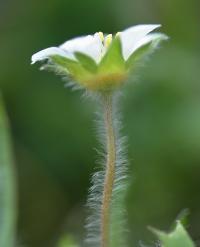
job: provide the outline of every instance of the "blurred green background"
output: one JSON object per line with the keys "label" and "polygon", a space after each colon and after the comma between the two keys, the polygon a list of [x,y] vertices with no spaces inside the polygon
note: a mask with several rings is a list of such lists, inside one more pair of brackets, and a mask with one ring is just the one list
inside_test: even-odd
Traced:
{"label": "blurred green background", "polygon": [[109,33],[118,31],[135,24],[161,23],[164,27],[160,30],[170,36],[170,40],[159,49],[141,70],[139,75],[123,89],[124,93],[121,102],[124,121],[124,134],[128,136],[129,142],[128,152],[130,163],[131,184],[126,203],[128,211],[128,221],[130,232],[130,246],[138,246],[139,240],[151,244],[154,238],[146,227],[150,225],[162,229],[167,229],[182,209],[189,208],[191,212],[189,230],[195,241],[200,240],[200,73],[200,0],[194,0],[67,0],[0,0],[0,89],[3,95],[11,125],[17,167],[19,215],[18,224],[18,241],[22,246],[39,247],[53,247],[60,236],[66,233],[71,234],[79,242],[84,235],[85,204],[91,176],[95,166],[97,141],[95,137],[94,116],[95,107],[93,103],[80,97],[82,92],[71,92],[58,77],[49,73],[39,72],[37,66],[30,66],[30,58],[33,53],[50,46],[56,46],[75,36],[102,31]]}

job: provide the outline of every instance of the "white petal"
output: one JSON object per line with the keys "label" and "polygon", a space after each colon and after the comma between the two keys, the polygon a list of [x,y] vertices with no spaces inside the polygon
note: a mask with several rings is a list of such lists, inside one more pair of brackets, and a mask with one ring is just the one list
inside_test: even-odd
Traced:
{"label": "white petal", "polygon": [[122,42],[122,50],[124,59],[127,60],[129,57],[133,52],[139,41],[149,33],[160,26],[161,25],[138,25],[129,28],[120,33],[119,34],[120,37]]}
{"label": "white petal", "polygon": [[134,49],[133,49],[131,54],[132,54],[139,48],[157,39],[167,40],[169,38],[165,35],[160,33],[152,33],[154,34],[149,34],[144,37],[137,42],[134,47]]}
{"label": "white petal", "polygon": [[33,64],[38,61],[41,61],[47,59],[51,56],[54,55],[58,55],[69,58],[72,58],[71,54],[69,54],[61,49],[56,47],[51,47],[46,49],[45,49],[34,54],[31,59],[32,60],[32,64]]}
{"label": "white petal", "polygon": [[102,42],[98,33],[94,34],[96,35],[89,35],[81,37],[75,38],[66,42],[62,45],[59,47],[66,51],[70,53],[79,52],[81,52],[91,57],[98,63],[100,60],[102,56],[102,51],[103,47]]}

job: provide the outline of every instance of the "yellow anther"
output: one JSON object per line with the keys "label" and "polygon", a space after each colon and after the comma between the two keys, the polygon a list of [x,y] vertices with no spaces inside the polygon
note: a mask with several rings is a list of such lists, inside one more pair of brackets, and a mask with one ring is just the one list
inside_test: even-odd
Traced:
{"label": "yellow anther", "polygon": [[104,40],[104,36],[103,32],[98,32],[100,38],[103,43]]}
{"label": "yellow anther", "polygon": [[105,38],[105,42],[104,40],[105,47],[107,47],[111,44],[112,40],[112,34],[107,35]]}
{"label": "yellow anther", "polygon": [[117,32],[115,36],[118,37],[119,36],[121,32]]}

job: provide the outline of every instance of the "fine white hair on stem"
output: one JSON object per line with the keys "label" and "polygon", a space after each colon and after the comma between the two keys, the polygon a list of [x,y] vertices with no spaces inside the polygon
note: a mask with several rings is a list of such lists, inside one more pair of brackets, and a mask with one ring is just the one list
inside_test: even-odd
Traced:
{"label": "fine white hair on stem", "polygon": [[[126,146],[127,141],[125,137],[121,137],[121,132],[122,126],[119,112],[116,110],[118,105],[117,102],[119,97],[119,93],[115,93],[112,98],[112,116],[115,139],[116,155],[114,181],[112,190],[112,194],[110,202],[109,229],[109,247],[117,247],[126,246],[125,241],[126,230],[125,211],[125,197],[128,184],[127,166],[126,151]],[[96,114],[97,133],[98,139],[100,143],[100,147],[97,153],[99,157],[98,164],[98,169],[92,177],[92,185],[89,191],[89,195],[87,205],[89,213],[86,223],[87,237],[85,241],[87,247],[101,247],[101,214],[103,195],[105,176],[106,172],[107,144],[106,142],[107,138],[106,134],[107,134],[104,122],[103,113],[102,115],[102,109]],[[98,100],[101,100],[101,96],[99,96]],[[101,104],[100,108],[104,108]]]}

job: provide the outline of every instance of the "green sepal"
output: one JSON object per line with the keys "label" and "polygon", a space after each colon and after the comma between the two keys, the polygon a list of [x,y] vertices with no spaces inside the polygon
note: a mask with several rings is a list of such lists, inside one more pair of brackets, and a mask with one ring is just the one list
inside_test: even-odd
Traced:
{"label": "green sepal", "polygon": [[161,242],[161,246],[164,247],[195,247],[195,245],[187,232],[184,228],[180,221],[177,221],[177,223],[175,229],[171,232],[167,234],[167,233],[151,228],[150,228],[153,233],[155,233]]}
{"label": "green sepal", "polygon": [[129,71],[129,69],[133,69],[138,63],[139,62],[143,59],[148,55],[149,55],[154,52],[154,51],[158,46],[161,41],[169,39],[168,38],[167,36],[163,34],[157,33],[158,34],[153,34],[154,36],[154,38],[148,43],[144,45],[139,48],[130,56],[126,62],[126,67]]}
{"label": "green sepal", "polygon": [[92,76],[92,73],[84,68],[82,64],[78,61],[72,60],[68,58],[62,56],[56,55],[52,56],[51,55],[51,59],[54,64],[58,66],[65,71],[66,71],[66,73],[70,75],[79,82],[81,81],[79,80],[86,80]]}
{"label": "green sepal", "polygon": [[97,65],[95,61],[90,57],[85,54],[84,54],[80,52],[75,52],[75,54],[74,52],[75,56],[84,68],[92,73],[96,73],[97,71]]}
{"label": "green sepal", "polygon": [[58,55],[54,55],[50,57],[52,62],[57,66],[58,66],[62,67],[62,69],[67,71],[67,72],[72,74],[77,71],[78,72],[81,66],[80,65],[77,61],[70,59],[69,58]]}
{"label": "green sepal", "polygon": [[119,37],[115,37],[109,47],[106,53],[102,59],[99,65],[98,72],[103,74],[122,73],[124,72],[125,68],[125,62],[123,58],[121,42]]}

